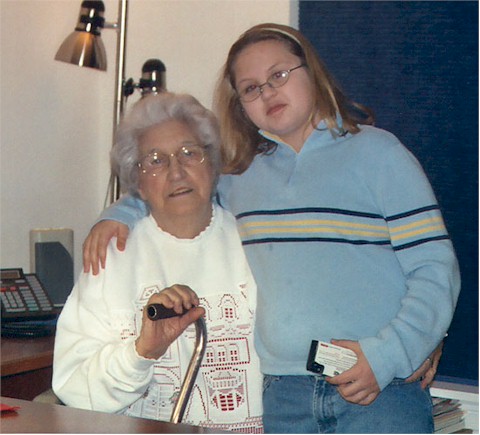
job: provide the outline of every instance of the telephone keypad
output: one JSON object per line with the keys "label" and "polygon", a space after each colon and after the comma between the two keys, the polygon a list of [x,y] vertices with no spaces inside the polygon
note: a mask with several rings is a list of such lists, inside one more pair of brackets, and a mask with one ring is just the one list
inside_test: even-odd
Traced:
{"label": "telephone keypad", "polygon": [[32,274],[24,274],[19,270],[18,276],[5,278],[2,276],[0,297],[2,305],[2,317],[6,317],[19,316],[26,317],[51,315],[55,311],[52,303],[38,279],[36,275]]}

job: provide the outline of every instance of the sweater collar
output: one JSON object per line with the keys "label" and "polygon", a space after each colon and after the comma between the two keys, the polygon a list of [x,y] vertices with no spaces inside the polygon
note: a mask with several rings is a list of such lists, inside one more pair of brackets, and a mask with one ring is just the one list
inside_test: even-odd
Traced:
{"label": "sweater collar", "polygon": [[[334,134],[331,133],[328,128],[325,121],[321,120],[316,127],[312,132],[307,138],[302,149],[308,148],[310,143],[330,143],[329,139],[336,140],[334,138],[342,135],[341,131]],[[274,142],[279,145],[284,145],[292,148],[286,143],[278,136],[261,129],[257,132],[261,135],[267,139]],[[337,116],[337,123],[341,130],[343,124],[342,119],[339,114]]]}

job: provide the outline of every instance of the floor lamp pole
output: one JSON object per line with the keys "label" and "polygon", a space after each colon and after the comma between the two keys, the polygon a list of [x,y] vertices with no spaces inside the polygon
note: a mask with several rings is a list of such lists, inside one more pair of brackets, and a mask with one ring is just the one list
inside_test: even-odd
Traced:
{"label": "floor lamp pole", "polygon": [[[119,0],[118,20],[116,25],[117,29],[116,71],[115,94],[114,108],[113,125],[113,140],[114,140],[117,127],[122,117],[124,110],[124,106],[126,98],[124,93],[125,73],[126,39],[128,15],[128,0]],[[110,203],[116,202],[120,195],[120,187],[118,177],[112,173],[110,180]]]}

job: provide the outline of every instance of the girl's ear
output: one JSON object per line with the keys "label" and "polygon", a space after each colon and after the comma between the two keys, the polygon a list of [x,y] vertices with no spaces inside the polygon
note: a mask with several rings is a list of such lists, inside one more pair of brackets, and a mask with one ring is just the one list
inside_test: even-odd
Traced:
{"label": "girl's ear", "polygon": [[240,111],[243,117],[244,117],[250,121],[250,119],[247,113],[246,112],[246,111],[242,105],[240,105]]}

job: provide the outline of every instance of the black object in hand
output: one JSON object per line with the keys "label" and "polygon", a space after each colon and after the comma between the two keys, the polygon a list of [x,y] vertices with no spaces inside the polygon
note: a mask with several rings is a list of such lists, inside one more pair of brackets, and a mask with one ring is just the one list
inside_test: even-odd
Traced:
{"label": "black object in hand", "polygon": [[168,308],[161,304],[151,304],[147,306],[147,315],[149,319],[153,321],[170,318],[183,315],[186,311],[185,310],[180,314],[174,311],[174,309]]}

